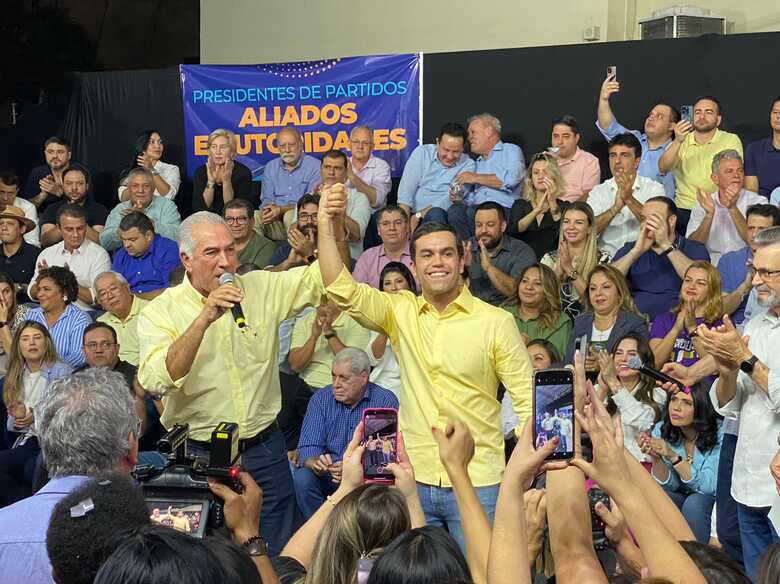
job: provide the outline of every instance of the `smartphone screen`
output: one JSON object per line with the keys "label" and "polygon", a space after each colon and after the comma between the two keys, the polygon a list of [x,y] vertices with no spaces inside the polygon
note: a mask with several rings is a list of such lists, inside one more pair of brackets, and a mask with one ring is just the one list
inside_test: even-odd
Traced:
{"label": "smartphone screen", "polygon": [[539,448],[555,437],[560,439],[559,445],[548,459],[568,459],[574,457],[574,399],[573,374],[570,370],[562,369],[538,370],[534,375],[534,412],[534,442],[535,448]]}
{"label": "smartphone screen", "polygon": [[396,462],[397,448],[398,415],[396,410],[388,408],[365,409],[363,416],[364,427],[363,440],[365,447],[363,458],[363,470],[364,482],[394,482],[394,477],[391,471],[387,469],[387,465]]}
{"label": "smartphone screen", "polygon": [[690,123],[692,123],[693,113],[693,106],[689,105],[684,105],[680,107],[681,119]]}

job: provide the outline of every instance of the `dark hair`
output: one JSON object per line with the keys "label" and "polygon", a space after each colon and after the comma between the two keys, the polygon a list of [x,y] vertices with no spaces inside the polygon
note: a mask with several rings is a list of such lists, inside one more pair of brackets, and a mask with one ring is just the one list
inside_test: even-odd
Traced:
{"label": "dark hair", "polygon": [[454,228],[450,225],[436,222],[430,222],[422,224],[416,228],[411,237],[410,244],[410,253],[413,260],[416,258],[416,243],[419,238],[437,232],[449,232],[456,238],[456,246],[459,256],[463,257],[464,253],[463,244]]}
{"label": "dark hair", "polygon": [[139,166],[137,162],[138,156],[142,155],[148,147],[153,134],[158,134],[162,140],[162,135],[157,129],[149,129],[143,131],[137,135],[134,144],[134,156],[130,166],[131,168]]}
{"label": "dark hair", "polygon": [[549,340],[540,338],[535,339],[531,340],[527,343],[526,347],[536,346],[540,346],[547,352],[549,357],[552,364],[559,363],[562,361],[560,354],[557,349]]}
{"label": "dark hair", "polygon": [[473,582],[466,559],[454,539],[443,529],[433,526],[424,526],[402,534],[386,547],[384,552],[375,562],[368,579],[368,584],[430,584],[469,583]]}
{"label": "dark hair", "polygon": [[769,204],[762,204],[755,204],[748,207],[745,215],[746,219],[753,214],[772,219],[772,225],[776,226],[780,225],[780,210],[777,206]]}
{"label": "dark hair", "polygon": [[381,271],[379,279],[379,289],[382,290],[382,283],[386,275],[390,273],[396,272],[401,274],[407,282],[412,293],[417,294],[417,289],[415,280],[409,268],[401,262],[392,261],[387,264],[384,267]]}
{"label": "dark hair", "polygon": [[441,128],[437,137],[438,141],[442,139],[444,135],[462,139],[465,145],[467,138],[467,131],[460,123],[449,122],[444,124]]}
{"label": "dark hair", "polygon": [[694,105],[700,101],[707,100],[711,101],[716,104],[717,108],[717,114],[721,116],[723,111],[722,106],[720,100],[716,97],[712,95],[704,95],[699,97],[695,100]]}
{"label": "dark hair", "polygon": [[170,272],[168,278],[169,283],[169,287],[172,287],[181,284],[184,280],[186,274],[186,270],[183,265],[179,265]]}
{"label": "dark hair", "polygon": [[71,151],[71,145],[69,141],[65,138],[60,136],[52,136],[47,139],[44,143],[44,148],[45,148],[52,144],[62,145],[69,151]]}
{"label": "dark hair", "polygon": [[681,118],[681,114],[679,109],[675,106],[664,100],[656,100],[652,105],[650,109],[651,110],[658,106],[664,106],[670,108],[670,118],[671,122],[676,124]]}
{"label": "dark hair", "polygon": [[[651,407],[654,413],[654,423],[660,420],[663,414],[662,410],[654,398],[655,381],[651,378],[646,376],[640,375],[640,379],[637,391],[634,395],[636,399],[642,403]],[[611,353],[613,359],[619,346],[625,340],[634,340],[637,345],[637,353],[642,362],[652,364],[655,360],[653,352],[645,335],[634,332],[629,332],[618,339],[614,344]],[[617,411],[617,406],[611,396],[607,399],[607,410],[610,415],[614,415]]]}
{"label": "dark hair", "polygon": [[228,575],[232,580],[241,584],[263,584],[262,580],[257,568],[248,553],[241,547],[226,537],[212,536],[204,539],[206,546],[218,559],[221,565]]}
{"label": "dark hair", "polygon": [[309,194],[305,194],[298,200],[297,204],[297,208],[298,212],[307,204],[313,204],[319,207],[320,199],[320,195]]}
{"label": "dark hair", "polygon": [[644,204],[652,202],[656,202],[663,203],[667,208],[668,216],[671,217],[672,215],[676,216],[678,210],[677,206],[673,200],[665,196],[656,196],[650,198],[646,200]]}
{"label": "dark hair", "polygon": [[86,224],[87,218],[86,210],[80,205],[72,203],[67,203],[60,207],[57,213],[57,224],[59,225],[63,216],[66,216],[77,219],[82,219]]}
{"label": "dark hair", "polygon": [[187,582],[187,584],[238,584],[234,578],[230,578],[220,563],[218,558],[202,540],[163,526],[151,525],[135,529],[124,536],[115,539],[116,548],[99,570],[94,580],[95,584],[168,584],[172,582]]}
{"label": "dark hair", "polygon": [[138,211],[134,211],[124,216],[121,220],[118,227],[120,231],[126,232],[134,228],[138,229],[140,233],[145,234],[151,231],[154,233],[154,224],[150,218],[145,213]]}
{"label": "dark hair", "polygon": [[506,221],[506,213],[504,207],[498,203],[494,201],[486,201],[476,206],[475,211],[475,217],[477,212],[482,211],[491,210],[495,210],[497,213],[500,221]]}
{"label": "dark hair", "polygon": [[[758,570],[757,584],[775,584],[780,581],[780,542],[775,542],[765,550],[761,559]],[[780,101],[779,97],[776,101]]]}
{"label": "dark hair", "polygon": [[233,209],[238,209],[246,211],[250,220],[254,219],[254,208],[251,203],[251,202],[246,199],[240,198],[234,198],[225,205],[223,211],[223,216],[226,216],[226,211]]}
{"label": "dark hair", "polygon": [[63,181],[67,174],[74,171],[82,173],[85,180],[86,184],[90,184],[91,176],[89,170],[83,165],[78,163],[74,163],[69,165],[67,169],[62,173]]}
{"label": "dark hair", "polygon": [[780,95],[773,100],[770,106],[770,110],[774,107],[776,103],[780,102]]}
{"label": "dark hair", "polygon": [[260,271],[263,269],[253,263],[249,262],[246,262],[239,265],[236,270],[236,274],[243,275],[249,273],[253,271]]}
{"label": "dark hair", "polygon": [[[88,481],[59,501],[52,512],[46,538],[47,552],[58,582],[62,584],[91,584],[101,566],[113,550],[112,541],[117,533],[150,524],[149,515],[141,488],[135,485],[127,474],[111,473]],[[90,498],[95,507],[79,517],[72,516],[71,509]]]}
{"label": "dark hair", "polygon": [[335,159],[339,159],[343,161],[346,168],[347,164],[347,157],[345,153],[340,150],[332,149],[323,154],[322,159],[323,162],[326,158]]}
{"label": "dark hair", "polygon": [[573,133],[580,134],[580,127],[575,117],[571,115],[567,114],[554,118],[551,125],[551,129],[554,129],[555,126],[560,124],[565,125],[572,129]]}
{"label": "dark hair", "polygon": [[10,186],[20,186],[20,181],[18,176],[12,171],[8,170],[0,172],[0,181],[4,184]]}
{"label": "dark hair", "polygon": [[[727,554],[722,550],[697,541],[679,541],[680,544],[694,563],[708,584],[750,584],[750,581],[737,563]],[[778,582],[776,577],[772,582]]]}
{"label": "dark hair", "polygon": [[[704,453],[710,451],[717,445],[718,435],[717,415],[712,405],[709,395],[709,391],[699,382],[698,382],[690,388],[690,394],[693,399],[693,420],[691,425],[698,433],[696,444],[697,449]],[[682,431],[671,423],[669,412],[670,401],[679,391],[669,396],[665,410],[661,430],[661,437],[672,445],[678,445],[682,443],[683,439]]]}
{"label": "dark hair", "polygon": [[112,335],[115,344],[118,340],[116,330],[110,325],[104,322],[100,321],[95,321],[91,323],[84,329],[82,337],[82,344],[85,345],[86,343],[86,336],[94,330],[101,329],[105,329],[110,331]]}
{"label": "dark hair", "polygon": [[627,132],[625,133],[619,134],[610,141],[607,148],[611,150],[614,146],[623,146],[634,149],[635,158],[641,158],[642,154],[642,147],[640,141],[632,134]]}
{"label": "dark hair", "polygon": [[77,300],[79,286],[75,275],[68,268],[57,266],[52,266],[40,270],[35,284],[40,283],[42,279],[47,278],[51,279],[59,289],[63,291],[65,295],[65,305],[69,304]]}
{"label": "dark hair", "polygon": [[393,203],[389,203],[377,212],[377,216],[376,220],[378,224],[384,215],[390,213],[400,213],[405,221],[409,221],[409,217],[405,209]]}

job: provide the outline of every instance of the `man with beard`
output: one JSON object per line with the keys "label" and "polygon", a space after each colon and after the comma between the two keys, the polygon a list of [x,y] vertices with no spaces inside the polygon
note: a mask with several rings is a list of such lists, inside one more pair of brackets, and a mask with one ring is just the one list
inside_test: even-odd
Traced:
{"label": "man with beard", "polygon": [[508,312],[475,298],[463,283],[464,250],[453,227],[438,223],[426,223],[415,230],[410,243],[412,269],[421,285],[422,295],[386,293],[354,281],[335,247],[343,232],[348,199],[347,188],[338,184],[323,190],[318,222],[319,266],[328,296],[363,326],[388,335],[399,362],[404,365],[401,369],[401,429],[406,439],[408,455],[414,468],[421,501],[428,523],[446,527],[463,549],[465,545],[460,517],[449,477],[439,458],[438,444],[430,428],[443,430],[449,416],[457,417],[467,424],[474,438],[476,449],[469,473],[480,501],[489,517],[493,517],[505,460],[500,409],[496,396],[499,382],[505,386],[522,425],[531,410],[531,363],[514,320]]}
{"label": "man with beard", "polygon": [[769,508],[777,502],[777,492],[769,468],[770,464],[777,449],[772,438],[780,433],[780,384],[776,375],[780,367],[780,354],[776,349],[780,340],[780,228],[774,227],[756,234],[754,241],[756,251],[753,259],[754,279],[759,302],[768,309],[766,314],[753,318],[745,328],[745,338],[736,330],[728,317],[724,316],[724,325],[709,330],[704,324],[696,328],[705,349],[716,361],[719,377],[712,386],[710,396],[717,411],[728,419],[739,418],[739,432],[734,457],[731,492],[736,501],[743,558],[748,577],[755,581],[759,557],[768,546],[779,539],[769,517]]}
{"label": "man with beard", "polygon": [[641,146],[641,156],[636,174],[662,184],[668,198],[674,198],[675,194],[674,175],[670,172],[662,173],[659,168],[659,160],[672,141],[674,125],[681,119],[679,110],[666,102],[658,101],[652,106],[644,122],[644,133],[634,130],[628,130],[619,123],[610,106],[610,97],[621,89],[615,75],[608,75],[602,84],[599,96],[596,127],[607,140],[611,141],[621,134],[630,133],[638,139]]}
{"label": "man with beard", "polygon": [[300,132],[295,126],[286,126],[278,132],[276,139],[280,157],[272,160],[266,165],[263,172],[262,185],[261,209],[259,214],[261,229],[273,239],[283,239],[283,237],[274,237],[274,233],[282,232],[282,221],[286,212],[295,209],[296,204],[303,195],[313,192],[320,179],[319,162],[316,158],[304,153],[304,141]]}
{"label": "man with beard", "polygon": [[719,130],[722,119],[722,111],[719,100],[712,96],[704,96],[697,100],[693,109],[693,122],[682,120],[674,126],[675,138],[658,161],[659,169],[662,173],[673,172],[676,184],[675,202],[678,209],[677,231],[681,234],[685,234],[690,216],[690,211],[696,202],[699,189],[709,194],[717,190],[711,175],[711,166],[713,158],[718,152],[729,149],[735,149],[742,157],[743,151],[741,142],[738,135]]}
{"label": "man with beard", "polygon": [[54,136],[46,140],[44,146],[45,164],[33,168],[28,177],[22,196],[35,205],[41,214],[50,205],[60,200],[64,193],[63,180],[63,174],[70,164],[72,154],[70,144],[65,138]]}
{"label": "man with beard", "polygon": [[298,266],[311,263],[316,259],[315,255],[317,236],[317,215],[320,197],[316,195],[308,194],[300,198],[297,203],[296,223],[288,231],[287,242],[280,244],[269,260],[270,271],[283,271]]}
{"label": "man with beard", "polygon": [[511,238],[505,234],[507,225],[503,207],[496,202],[488,201],[477,206],[475,216],[475,238],[466,244],[466,266],[468,270],[469,284],[472,294],[484,301],[497,306],[516,295],[520,273],[528,266],[538,261],[534,252],[525,242]]}
{"label": "man with beard", "polygon": [[233,199],[224,206],[223,216],[228,225],[236,245],[236,250],[240,264],[252,264],[261,269],[269,265],[272,257],[277,248],[277,244],[255,230],[254,210],[251,203],[244,199]]}

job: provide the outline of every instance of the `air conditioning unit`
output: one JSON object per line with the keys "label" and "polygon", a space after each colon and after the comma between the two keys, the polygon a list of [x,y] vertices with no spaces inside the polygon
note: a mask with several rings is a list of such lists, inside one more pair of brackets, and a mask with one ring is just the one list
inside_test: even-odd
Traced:
{"label": "air conditioning unit", "polygon": [[651,12],[651,17],[639,20],[640,30],[640,38],[644,40],[649,39],[687,38],[699,36],[706,34],[726,34],[726,21],[724,17],[714,14],[711,10],[688,5],[679,5]]}

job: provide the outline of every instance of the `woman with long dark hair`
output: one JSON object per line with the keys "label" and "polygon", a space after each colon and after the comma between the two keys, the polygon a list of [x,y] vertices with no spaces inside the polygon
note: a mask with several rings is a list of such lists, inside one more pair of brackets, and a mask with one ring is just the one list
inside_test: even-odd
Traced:
{"label": "woman with long dark hair", "polygon": [[711,530],[711,512],[714,504],[722,435],[716,412],[713,408],[708,391],[700,382],[693,386],[676,392],[669,396],[664,419],[653,428],[652,435],[641,433],[638,438],[640,449],[651,458],[653,476],[683,513],[698,541],[708,543]]}
{"label": "woman with long dark hair", "polygon": [[3,402],[8,412],[8,420],[6,440],[10,448],[0,451],[0,508],[30,495],[35,461],[40,450],[33,426],[36,408],[42,391],[53,382],[69,374],[73,369],[58,359],[52,340],[46,328],[38,322],[25,321],[19,328],[14,336],[9,353],[8,371],[2,381]]}
{"label": "woman with long dark hair", "polygon": [[25,320],[30,308],[26,305],[22,304],[18,304],[15,289],[16,287],[14,282],[8,274],[4,272],[0,272],[0,324],[0,359],[0,376],[4,375],[7,370],[8,361],[13,337],[21,323]]}
{"label": "woman with long dark hair", "polygon": [[130,165],[123,174],[118,188],[119,200],[124,201],[129,200],[129,191],[126,185],[126,175],[134,168],[143,167],[150,171],[154,177],[155,195],[174,200],[181,183],[180,172],[178,166],[166,163],[161,160],[164,150],[164,146],[160,131],[149,129],[140,133],[136,138],[133,158]]}
{"label": "woman with long dark hair", "polygon": [[[368,344],[366,350],[372,369],[370,377],[370,381],[390,391],[400,397],[401,389],[400,369],[388,337],[386,334],[371,331]],[[406,291],[417,294],[416,282],[409,268],[401,262],[389,262],[382,270],[380,274],[380,287],[385,292],[394,294]]]}

